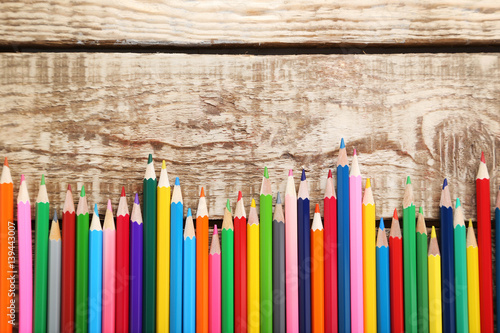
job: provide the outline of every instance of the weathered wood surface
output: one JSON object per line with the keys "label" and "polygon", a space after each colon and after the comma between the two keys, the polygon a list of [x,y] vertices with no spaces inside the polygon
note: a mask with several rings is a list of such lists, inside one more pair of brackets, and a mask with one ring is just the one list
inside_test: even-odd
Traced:
{"label": "weathered wood surface", "polygon": [[92,0],[80,2],[62,0],[46,1],[9,0],[0,2],[0,45],[36,44],[41,45],[147,45],[210,46],[215,44],[292,45],[391,45],[445,45],[498,44],[500,40],[500,7],[497,0],[456,0],[452,1],[438,0],[430,2],[411,0],[402,2],[398,0],[330,1],[317,0],[227,1],[153,0],[147,2],[132,0],[111,1]]}
{"label": "weathered wood surface", "polygon": [[416,206],[423,205],[427,218],[438,218],[438,206],[442,179],[448,176],[452,197],[460,196],[467,218],[475,216],[475,177],[481,150],[485,152],[492,182],[492,203],[500,182],[498,162],[500,157],[500,54],[276,56],[234,56],[143,54],[0,54],[0,91],[0,157],[8,156],[16,184],[22,172],[27,175],[31,199],[35,201],[41,173],[45,173],[52,207],[62,208],[66,184],[85,185],[90,204],[99,203],[103,208],[108,197],[117,205],[121,187],[125,185],[131,203],[133,191],[141,191],[148,153],[153,153],[158,176],[162,158],[166,160],[171,184],[180,176],[185,206],[196,210],[200,186],[204,186],[211,218],[221,218],[227,197],[235,204],[238,190],[243,190],[246,205],[259,194],[264,165],[268,166],[274,192],[285,190],[287,170],[293,167],[298,183],[301,167],[307,170],[312,203],[322,202],[327,170],[336,166],[340,137],[345,138],[351,160],[353,146],[358,149],[362,177],[371,177],[378,217],[390,217],[394,208],[401,208],[405,177],[411,175],[415,190]]}

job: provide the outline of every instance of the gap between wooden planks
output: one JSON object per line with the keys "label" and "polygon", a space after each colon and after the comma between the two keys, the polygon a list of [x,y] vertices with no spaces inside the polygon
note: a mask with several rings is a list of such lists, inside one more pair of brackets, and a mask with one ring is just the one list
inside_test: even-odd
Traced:
{"label": "gap between wooden planks", "polygon": [[122,184],[126,187],[130,204],[134,190],[141,192],[148,153],[153,153],[158,176],[162,158],[166,160],[171,184],[180,176],[185,208],[196,209],[200,186],[205,186],[210,219],[221,219],[227,197],[235,204],[238,190],[242,190],[247,208],[252,197],[258,199],[264,165],[268,167],[274,193],[285,190],[287,169],[294,168],[297,187],[301,169],[306,168],[312,204],[322,202],[327,170],[336,166],[340,138],[345,137],[349,155],[357,147],[362,177],[371,177],[378,216],[392,216],[393,209],[401,207],[406,176],[411,175],[414,186],[416,207],[422,205],[427,219],[439,218],[438,204],[443,177],[448,177],[452,198],[460,196],[467,218],[475,218],[475,178],[481,151],[485,152],[491,179],[492,212],[499,183],[498,160],[500,152],[500,72],[500,54],[343,55],[249,56],[138,54],[39,53],[35,54],[0,54],[0,123],[0,156],[9,158],[16,189],[21,172],[26,175],[32,200],[36,198],[41,172],[45,173],[51,206],[62,209],[67,183],[72,184],[76,198],[78,190],[84,183],[90,205],[96,203],[103,206],[110,197],[116,208]]}

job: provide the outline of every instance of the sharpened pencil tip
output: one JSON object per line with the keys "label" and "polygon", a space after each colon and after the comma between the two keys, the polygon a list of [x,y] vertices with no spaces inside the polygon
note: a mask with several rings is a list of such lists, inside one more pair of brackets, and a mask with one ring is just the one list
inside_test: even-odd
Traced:
{"label": "sharpened pencil tip", "polygon": [[71,191],[70,192],[72,191],[71,186],[72,185],[68,184],[67,191]]}
{"label": "sharpened pencil tip", "polygon": [[205,194],[204,189],[205,188],[201,187],[200,195],[200,199],[201,197],[205,197]]}
{"label": "sharpened pencil tip", "polygon": [[256,208],[255,198],[254,200],[252,197],[251,206],[251,207]]}
{"label": "sharpened pencil tip", "polygon": [[472,219],[469,219],[469,224],[467,225],[471,228],[473,228]]}
{"label": "sharpened pencil tip", "polygon": [[393,219],[396,219],[397,221],[398,217],[397,210],[395,207],[393,214]]}
{"label": "sharpened pencil tip", "polygon": [[85,188],[83,184],[82,186],[80,194],[80,197],[85,197]]}
{"label": "sharpened pencil tip", "polygon": [[328,174],[328,178],[332,178],[332,173],[331,169],[329,169]]}
{"label": "sharpened pencil tip", "polygon": [[230,201],[228,198],[226,204],[226,209],[230,212],[231,212]]}
{"label": "sharpened pencil tip", "polygon": [[385,229],[384,221],[382,217],[381,216],[379,227],[382,231],[383,230]]}
{"label": "sharpened pencil tip", "polygon": [[242,192],[240,191],[238,191],[238,196],[237,201],[240,201],[242,198]]}
{"label": "sharpened pencil tip", "polygon": [[4,162],[4,166],[8,166],[7,167],[9,166],[7,157],[5,157]]}
{"label": "sharpened pencil tip", "polygon": [[152,155],[153,154],[149,154],[148,157],[148,164],[152,163],[153,160]]}
{"label": "sharpened pencil tip", "polygon": [[461,205],[460,199],[458,197],[456,200],[456,208],[460,207]]}
{"label": "sharpened pencil tip", "polygon": [[448,185],[448,183],[446,177],[443,182],[442,190],[443,189]]}
{"label": "sharpened pencil tip", "polygon": [[485,159],[484,152],[481,152],[481,162],[485,163]]}
{"label": "sharpened pencil tip", "polygon": [[191,208],[188,208],[187,215],[187,217],[192,217],[192,215]]}
{"label": "sharpened pencil tip", "polygon": [[135,197],[134,202],[136,204],[140,204],[139,199],[138,193],[135,193]]}
{"label": "sharpened pencil tip", "polygon": [[305,181],[306,179],[305,169],[302,169],[301,181]]}
{"label": "sharpened pencil tip", "polygon": [[345,147],[345,143],[343,138],[341,138],[340,149],[346,148]]}
{"label": "sharpened pencil tip", "polygon": [[436,238],[436,233],[434,225],[433,227],[432,225],[431,238]]}
{"label": "sharpened pencil tip", "polygon": [[126,187],[122,186],[121,195],[121,197],[125,197],[126,195],[125,188]]}
{"label": "sharpened pencil tip", "polygon": [[99,205],[95,204],[94,209],[94,214],[99,215],[98,212],[98,206]]}
{"label": "sharpened pencil tip", "polygon": [[293,176],[293,169],[289,169],[289,173],[288,176]]}
{"label": "sharpened pencil tip", "polygon": [[176,177],[175,181],[175,185],[178,186],[180,186],[180,182],[179,177]]}
{"label": "sharpened pencil tip", "polygon": [[319,204],[316,204],[315,209],[315,213],[320,213],[320,211]]}
{"label": "sharpened pencil tip", "polygon": [[264,169],[264,177],[268,179],[269,177],[267,165]]}
{"label": "sharpened pencil tip", "polygon": [[411,184],[411,180],[410,176],[407,176],[407,179],[406,184]]}
{"label": "sharpened pencil tip", "polygon": [[53,222],[54,221],[58,221],[57,212],[57,210],[54,210]]}
{"label": "sharpened pencil tip", "polygon": [[370,178],[367,178],[365,188],[370,188],[371,187],[371,183]]}
{"label": "sharpened pencil tip", "polygon": [[419,214],[423,215],[423,209],[420,205],[419,210]]}
{"label": "sharpened pencil tip", "polygon": [[166,163],[164,159],[162,162],[162,167],[160,168],[165,169],[166,169]]}
{"label": "sharpened pencil tip", "polygon": [[112,206],[111,201],[112,200],[108,199],[107,206],[107,210],[112,211]]}
{"label": "sharpened pencil tip", "polygon": [[281,192],[277,192],[277,197],[276,204],[282,204],[280,193]]}
{"label": "sharpened pencil tip", "polygon": [[354,147],[353,154],[353,155],[357,155],[357,152],[355,148]]}
{"label": "sharpened pencil tip", "polygon": [[45,178],[44,174],[42,174],[41,181],[40,185],[45,185]]}
{"label": "sharpened pencil tip", "polygon": [[213,235],[219,234],[218,233],[217,224],[214,224]]}

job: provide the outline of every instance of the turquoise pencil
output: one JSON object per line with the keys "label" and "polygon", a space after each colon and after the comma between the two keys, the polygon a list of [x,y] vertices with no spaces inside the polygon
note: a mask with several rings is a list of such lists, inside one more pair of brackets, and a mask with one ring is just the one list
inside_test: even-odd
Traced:
{"label": "turquoise pencil", "polygon": [[170,332],[181,332],[183,319],[182,314],[183,280],[182,272],[183,272],[182,262],[183,258],[183,202],[179,178],[175,178],[175,184],[173,189],[171,207],[171,241],[170,262],[171,262],[170,277]]}
{"label": "turquoise pencil", "polygon": [[102,307],[102,267],[103,245],[103,233],[99,218],[97,204],[95,204],[94,213],[89,231],[89,289],[88,302],[88,332],[97,333],[101,333]]}

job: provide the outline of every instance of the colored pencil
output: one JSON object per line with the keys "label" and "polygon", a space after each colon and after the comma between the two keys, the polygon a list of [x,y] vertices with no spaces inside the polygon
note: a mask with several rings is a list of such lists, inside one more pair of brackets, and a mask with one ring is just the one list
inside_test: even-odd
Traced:
{"label": "colored pencil", "polygon": [[183,274],[184,280],[183,299],[182,303],[183,309],[182,313],[183,323],[183,332],[188,333],[195,333],[196,327],[195,323],[196,317],[196,296],[195,292],[196,288],[196,241],[195,232],[191,210],[190,207],[187,212],[186,225],[184,232],[183,253]]}
{"label": "colored pencil", "polygon": [[234,299],[235,305],[234,309],[235,321],[235,333],[246,333],[247,329],[247,230],[245,210],[241,191],[239,191],[234,216],[234,237],[235,241],[234,252],[234,263],[235,267],[234,276],[234,291],[235,295]]}
{"label": "colored pencil", "polygon": [[476,198],[477,220],[477,235],[479,258],[479,266],[481,314],[481,330],[484,332],[493,332],[494,328],[493,311],[493,297],[492,274],[492,259],[491,236],[490,198],[490,179],[487,167],[485,161],[484,153],[482,153],[479,167],[476,179]]}
{"label": "colored pencil", "polygon": [[84,186],[82,186],[76,213],[76,261],[75,306],[75,333],[82,333],[87,332],[88,324],[88,299],[89,262],[89,214],[87,201]]}
{"label": "colored pencil", "polygon": [[117,212],[116,235],[116,318],[116,325],[115,327],[117,332],[128,332],[128,328],[129,316],[128,312],[129,302],[129,279],[130,269],[129,262],[130,222],[130,218],[124,186],[122,189]]}
{"label": "colored pencil", "polygon": [[377,332],[377,280],[373,278],[376,274],[376,247],[375,205],[372,192],[370,178],[367,178],[365,188],[362,205],[362,222],[363,278],[363,293],[364,315],[364,328],[366,332]]}
{"label": "colored pencil", "polygon": [[389,264],[389,249],[383,218],[381,218],[377,237],[376,250],[376,279],[377,291],[376,295],[377,311],[377,331],[382,333],[391,331],[390,293]]}
{"label": "colored pencil", "polygon": [[313,221],[311,228],[311,288],[312,324],[312,333],[321,333],[325,332],[324,301],[324,232],[320,213],[319,204],[316,203]]}
{"label": "colored pencil", "polygon": [[268,171],[267,167],[265,166],[260,193],[260,224],[259,228],[260,234],[260,277],[261,317],[261,330],[271,333],[273,332],[273,298],[272,263],[272,254],[273,256],[272,245],[273,238],[272,227],[273,214],[272,207],[272,194]]}
{"label": "colored pencil", "polygon": [[260,290],[259,257],[259,221],[256,208],[255,200],[252,198],[249,214],[247,229],[247,308],[248,332],[253,333],[260,333]]}
{"label": "colored pencil", "polygon": [[221,243],[222,249],[221,257],[222,263],[222,273],[221,282],[224,287],[221,291],[222,301],[222,332],[234,332],[234,229],[229,199],[228,198],[224,214],[224,218],[222,224],[221,238],[222,244]]}
{"label": "colored pencil", "polygon": [[[495,212],[495,223],[496,229],[494,230],[500,230],[500,187],[499,190],[497,194]],[[497,260],[495,261],[496,265],[496,286],[500,286],[500,261]],[[500,249],[500,232],[496,232],[495,235],[495,253],[499,253]],[[500,297],[497,296],[496,300],[497,304],[497,326],[499,325],[500,317]]]}
{"label": "colored pencil", "polygon": [[451,205],[451,199],[446,177],[443,183],[440,204],[440,227],[442,255],[441,261],[442,267],[442,293],[447,297],[443,297],[442,311],[443,313],[443,330],[446,332],[456,332],[455,309],[455,288],[454,265],[454,253],[453,230],[453,211]]}
{"label": "colored pencil", "polygon": [[171,289],[170,298],[170,332],[178,332],[182,331],[182,303],[183,281],[182,274],[183,270],[182,266],[183,250],[183,201],[179,178],[177,177],[175,180],[170,211],[171,215],[170,219],[171,223],[170,227],[171,245],[171,256],[170,261],[171,265],[170,276]]}
{"label": "colored pencil", "polygon": [[338,195],[337,205],[338,251],[338,330],[341,332],[351,332],[351,325],[350,274],[350,252],[349,199],[349,169],[345,144],[342,137],[339,153],[337,167],[337,189]]}
{"label": "colored pencil", "polygon": [[42,175],[38,196],[36,202],[36,219],[35,248],[34,288],[33,331],[42,333],[46,332],[47,325],[46,321],[47,315],[47,299],[48,271],[48,257],[49,215],[49,202],[46,188],[44,175]]}
{"label": "colored pencil", "polygon": [[116,283],[116,231],[113,215],[111,202],[108,198],[107,209],[105,215],[103,227],[103,276],[102,315],[102,331],[105,333],[115,333],[115,305],[116,297],[115,293]]}
{"label": "colored pencil", "polygon": [[156,257],[157,245],[156,241],[157,233],[156,221],[157,215],[157,182],[151,153],[148,157],[148,162],[143,182],[144,231],[144,244],[143,263],[144,267],[143,274],[144,281],[143,290],[143,330],[146,332],[153,332],[156,328]]}
{"label": "colored pencil", "polygon": [[456,331],[460,333],[469,333],[468,314],[467,276],[466,241],[466,228],[464,222],[464,216],[462,207],[459,198],[456,198],[456,204],[455,213],[453,221],[454,227],[454,255],[455,279],[456,311]]}
{"label": "colored pencil", "polygon": [[305,170],[303,169],[298,192],[297,207],[298,240],[298,253],[299,275],[298,281],[299,283],[299,332],[303,333],[311,331],[312,324],[311,321],[311,266],[310,268],[311,257],[310,252],[311,248],[310,231],[310,211],[309,196]]}
{"label": "colored pencil", "polygon": [[393,215],[390,233],[389,237],[390,273],[391,292],[390,293],[391,315],[390,314],[391,322],[391,333],[397,333],[404,332],[404,294],[403,292],[404,288],[403,269],[403,247],[401,231],[396,208],[395,208]]}
{"label": "colored pencil", "polygon": [[156,332],[163,333],[168,333],[170,324],[169,322],[170,316],[170,240],[170,232],[171,226],[170,221],[171,215],[170,211],[171,201],[171,188],[169,183],[165,160],[163,160],[157,189],[157,287]]}
{"label": "colored pencil", "polygon": [[286,251],[285,255],[286,263],[285,267],[286,271],[286,325],[288,332],[292,332],[295,333],[299,331],[298,282],[298,247],[297,243],[298,239],[297,232],[297,199],[295,185],[293,177],[293,172],[290,168],[288,175],[285,196],[285,243]]}
{"label": "colored pencil", "polygon": [[218,234],[217,225],[214,226],[212,241],[208,258],[209,266],[208,265],[209,277],[209,298],[208,316],[209,320],[209,333],[221,333],[221,252]]}
{"label": "colored pencil", "polygon": [[479,282],[478,253],[478,250],[476,238],[472,224],[472,220],[469,220],[469,224],[467,234],[467,267],[468,299],[469,321],[469,331],[473,333],[481,331],[480,311]]}
{"label": "colored pencil", "polygon": [[351,323],[352,331],[357,332],[364,332],[364,306],[363,297],[364,293],[363,288],[363,240],[362,217],[362,180],[359,168],[356,150],[354,148],[354,152],[349,179],[349,183],[350,231],[350,268],[351,290]]}
{"label": "colored pencil", "polygon": [[75,309],[75,226],[76,228],[75,222],[76,216],[71,187],[68,183],[68,188],[66,194],[63,211],[62,220],[63,229],[62,230],[62,267],[61,290],[61,324],[60,328],[62,333],[74,333]]}
{"label": "colored pencil", "polygon": [[89,231],[89,274],[88,317],[88,326],[89,332],[96,333],[101,332],[102,324],[102,287],[103,265],[103,232],[99,218],[97,204],[95,204],[93,216]]}
{"label": "colored pencil", "polygon": [[417,219],[416,234],[416,239],[417,283],[417,298],[418,332],[428,332],[429,328],[428,290],[428,265],[427,258],[428,254],[427,231],[422,207],[420,207]]}
{"label": "colored pencil", "polygon": [[416,229],[415,208],[413,196],[413,189],[410,178],[408,175],[403,200],[403,252],[404,258],[403,262],[404,274],[404,293],[405,333],[417,333],[417,315],[416,274]]}
{"label": "colored pencil", "polygon": [[0,332],[11,333],[13,325],[12,324],[14,318],[15,304],[11,304],[13,293],[9,292],[11,284],[11,279],[15,278],[13,267],[15,256],[9,254],[9,242],[14,242],[16,238],[9,236],[9,228],[14,228],[14,200],[13,183],[7,157],[4,161],[2,172],[0,179],[0,318],[4,318],[0,322]]}
{"label": "colored pencil", "polygon": [[137,333],[142,333],[143,309],[143,222],[138,194],[136,192],[130,220],[130,283],[129,324],[130,332]]}
{"label": "colored pencil", "polygon": [[47,313],[47,331],[50,333],[59,333],[61,321],[60,317],[61,303],[61,235],[56,211],[54,211],[54,216],[53,218],[49,236],[48,255],[48,290]]}
{"label": "colored pencil", "polygon": [[202,187],[197,211],[196,224],[197,253],[196,286],[196,316],[197,333],[208,333],[208,255],[209,251],[208,244],[209,235],[208,230],[208,212],[206,204],[206,200],[203,187]]}
{"label": "colored pencil", "polygon": [[440,333],[443,329],[442,317],[441,288],[441,258],[434,226],[432,228],[431,239],[429,244],[428,261],[428,276],[429,298],[429,333]]}
{"label": "colored pencil", "polygon": [[337,282],[337,200],[331,170],[329,170],[326,184],[324,202],[324,244],[325,248],[324,253],[325,265],[324,263],[325,275],[325,331],[334,333],[338,332],[338,310],[337,301],[338,303]]}
{"label": "colored pencil", "polygon": [[31,235],[31,204],[29,198],[27,187],[24,175],[22,174],[19,192],[17,200],[18,243],[19,280],[19,303],[18,307],[19,315],[19,333],[28,333],[32,332],[33,294],[32,244]]}
{"label": "colored pencil", "polygon": [[273,332],[282,332],[286,331],[286,297],[285,283],[286,279],[285,272],[285,228],[282,204],[280,194],[278,191],[273,220],[273,240],[272,244],[273,264],[273,301]]}

